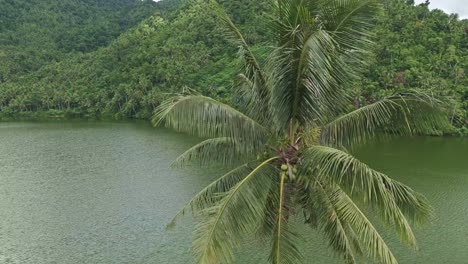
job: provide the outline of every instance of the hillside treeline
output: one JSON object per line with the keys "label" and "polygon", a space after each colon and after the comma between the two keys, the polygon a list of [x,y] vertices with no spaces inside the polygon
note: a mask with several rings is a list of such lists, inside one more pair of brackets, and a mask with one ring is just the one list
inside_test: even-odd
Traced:
{"label": "hillside treeline", "polygon": [[[119,20],[109,20],[101,26],[105,32],[101,41],[97,34],[89,33],[83,42],[72,43],[80,32],[64,30],[69,38],[45,36],[44,45],[56,45],[51,48],[61,54],[58,58],[50,58],[37,64],[13,66],[20,67],[16,71],[25,74],[15,74],[15,78],[0,80],[0,110],[3,116],[25,116],[37,114],[126,118],[148,118],[159,103],[170,93],[179,93],[191,89],[225,100],[232,100],[232,86],[239,64],[236,58],[237,48],[227,40],[208,1],[195,0],[183,1],[163,1],[156,3],[134,3],[129,7],[121,0],[121,8],[129,21],[142,20],[139,24],[119,34],[134,22],[124,22],[120,28]],[[454,126],[461,132],[468,129],[468,21],[438,10],[429,11],[428,4],[415,5],[413,1],[384,0],[384,9],[375,28],[375,51],[369,55],[368,68],[360,81],[349,87],[355,93],[355,106],[363,105],[399,91],[411,89],[422,89],[449,102],[449,115]],[[269,1],[225,1],[220,1],[245,34],[255,53],[265,60],[269,52],[269,45],[266,41],[270,30],[263,24],[268,17]],[[0,44],[4,43],[5,30],[1,27]],[[2,64],[0,73],[14,68]],[[115,25],[115,32],[104,30],[110,24]],[[0,45],[0,57],[9,53]],[[43,58],[24,55],[24,65],[31,58]],[[73,1],[85,5],[88,1]],[[21,49],[16,43],[9,46]],[[8,32],[16,31],[12,25]],[[27,48],[34,51],[34,44]],[[131,8],[132,12],[123,11]]]}

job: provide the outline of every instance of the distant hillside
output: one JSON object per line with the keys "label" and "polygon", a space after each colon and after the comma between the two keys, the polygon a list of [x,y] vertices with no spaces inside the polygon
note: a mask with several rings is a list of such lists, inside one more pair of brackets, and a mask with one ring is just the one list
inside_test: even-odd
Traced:
{"label": "distant hillside", "polygon": [[[54,114],[90,115],[94,116],[109,115],[119,118],[148,118],[153,110],[168,93],[182,91],[188,87],[228,101],[231,95],[231,84],[237,72],[236,48],[226,40],[207,1],[197,0],[183,1],[176,11],[167,16],[154,15],[120,36],[107,47],[51,64],[17,81],[0,84],[0,107],[4,116],[48,110]],[[468,80],[466,74],[468,70],[468,21],[461,21],[455,16],[448,15],[438,10],[430,11],[426,5],[413,6],[412,1],[394,0],[384,0],[385,9],[376,28],[376,49],[370,58],[368,71],[361,81],[350,87],[356,94],[356,105],[370,102],[399,90],[414,88],[424,89],[451,98],[453,107],[451,113],[453,124],[460,128],[468,125]],[[269,4],[269,0],[255,1],[246,0],[234,1],[220,1],[243,31],[259,56],[264,59],[267,52],[268,31],[264,24]],[[159,4],[170,3],[175,4],[169,0],[164,0]]]}
{"label": "distant hillside", "polygon": [[355,87],[358,91],[362,104],[400,90],[409,89],[422,89],[434,94],[442,96],[449,100],[452,107],[450,114],[452,122],[456,127],[466,127],[465,131],[468,135],[468,20],[459,20],[458,15],[449,15],[440,10],[429,10],[427,4],[414,5],[414,0],[384,0],[385,11],[375,29],[377,46],[369,64],[369,70],[362,82]]}
{"label": "distant hillside", "polygon": [[[221,94],[229,90],[231,81],[235,75],[236,67],[236,49],[226,41],[209,4],[203,1],[187,1],[178,11],[168,18],[158,15],[148,18],[137,27],[123,34],[109,46],[90,53],[83,54],[57,63],[50,64],[36,72],[25,77],[19,82],[6,83],[0,86],[0,103],[3,113],[12,113],[50,109],[62,110],[72,110],[77,113],[94,115],[109,114],[119,117],[134,117],[147,118],[167,92],[181,91],[186,85],[208,93]],[[225,1],[225,5],[228,9],[250,15],[236,17],[236,22],[243,23],[249,21],[248,25],[242,27],[252,39],[261,40],[261,22],[255,22],[264,8],[249,0]],[[160,4],[169,2],[164,0]]]}
{"label": "distant hillside", "polygon": [[34,71],[47,63],[60,60],[70,53],[88,52],[107,45],[121,33],[134,26],[154,13],[157,8],[157,4],[149,0],[59,0],[42,0],[38,1],[24,0],[1,0],[0,5],[0,83],[16,78],[22,74]]}

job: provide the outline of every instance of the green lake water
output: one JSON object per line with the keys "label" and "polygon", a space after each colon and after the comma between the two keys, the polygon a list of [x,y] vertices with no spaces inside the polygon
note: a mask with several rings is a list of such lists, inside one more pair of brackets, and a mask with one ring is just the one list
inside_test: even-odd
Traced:
{"label": "green lake water", "polygon": [[[170,263],[179,264],[192,263],[190,250],[192,226],[191,218],[185,219],[176,230],[168,232],[164,228],[171,218],[190,197],[216,177],[213,170],[189,169],[170,170],[169,165],[175,157],[198,140],[193,138],[166,130],[152,128],[149,124],[142,122],[0,122],[0,263],[30,264],[127,263]],[[416,231],[421,251],[413,253],[390,238],[390,245],[401,264],[420,264],[433,263],[468,264],[468,139],[452,138],[416,138],[400,138],[368,145],[357,150],[357,156],[372,166],[407,184],[426,195],[436,209],[436,217],[432,223]],[[338,263],[321,239],[320,234],[301,228],[306,240],[301,247],[310,259],[305,263]],[[252,241],[244,247],[237,262],[249,264],[264,263],[265,258],[264,247]]]}

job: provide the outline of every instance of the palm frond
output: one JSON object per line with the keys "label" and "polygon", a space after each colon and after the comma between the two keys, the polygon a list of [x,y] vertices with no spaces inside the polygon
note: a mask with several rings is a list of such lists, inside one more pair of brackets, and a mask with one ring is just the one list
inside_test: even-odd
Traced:
{"label": "palm frond", "polygon": [[[287,124],[289,120],[296,120],[301,124],[307,126],[318,123],[320,124],[331,115],[335,115],[344,109],[350,101],[344,85],[357,76],[355,69],[364,62],[357,60],[350,64],[350,60],[367,48],[359,48],[358,44],[350,45],[355,42],[362,43],[370,43],[370,28],[367,21],[376,17],[374,2],[370,0],[314,1],[286,0],[278,4],[282,16],[275,21],[275,29],[279,34],[278,46],[270,58],[269,69],[273,77],[272,90],[272,109],[279,124]],[[361,34],[352,34],[347,31],[362,18],[363,20],[359,28]],[[367,3],[370,7],[370,11],[364,11]],[[330,14],[339,15],[333,21]]]}
{"label": "palm frond", "polygon": [[303,57],[301,55],[300,66],[303,65],[298,74],[297,79],[297,99],[297,114],[303,124],[308,125],[318,123],[324,119],[324,117],[332,115],[344,109],[346,104],[349,102],[349,98],[345,92],[343,85],[348,78],[345,64],[335,41],[329,33],[323,30],[317,30],[307,40],[302,49]]}
{"label": "palm frond", "polygon": [[436,133],[440,130],[449,126],[445,113],[442,111],[441,102],[425,94],[412,92],[396,95],[366,106],[341,116],[322,127],[322,133],[321,140],[323,144],[336,146],[345,145],[351,145],[362,143],[366,140],[373,137],[378,133],[388,133],[401,135],[424,134],[429,134]]}
{"label": "palm frond", "polygon": [[321,206],[315,206],[314,210],[319,211],[319,220],[321,229],[329,240],[329,243],[332,249],[340,255],[347,264],[352,264],[356,263],[356,252],[360,255],[361,249],[354,230],[350,227],[348,222],[343,220],[341,214],[336,205],[333,192],[327,189],[319,182],[314,182],[313,184],[315,188],[317,196],[316,195],[317,200],[316,203],[320,203]]}
{"label": "palm frond", "polygon": [[290,210],[292,210],[290,198],[291,193],[286,190],[287,188],[285,181],[287,176],[283,173],[280,176],[277,192],[277,196],[275,212],[275,217],[272,224],[274,227],[272,238],[272,249],[270,255],[270,261],[274,264],[294,264],[301,263],[302,255],[300,251],[297,247],[297,235],[289,230],[288,226]]}
{"label": "palm frond", "polygon": [[191,210],[192,212],[197,213],[219,202],[222,197],[220,194],[228,192],[229,190],[237,184],[253,170],[252,166],[256,168],[255,163],[246,163],[228,172],[215,181],[210,184],[197,194],[183,207],[179,211],[173,218],[171,222],[168,224],[167,228],[170,229],[175,226],[178,220],[183,216],[184,216],[187,210]]}
{"label": "palm frond", "polygon": [[[333,148],[322,146],[312,146],[306,152],[304,158],[304,162],[306,166],[314,169],[320,178],[329,180],[342,188],[353,197],[374,208],[376,208],[383,221],[389,226],[394,227],[401,240],[416,249],[417,248],[416,241],[414,234],[406,216],[410,218],[409,220],[420,220],[425,219],[430,216],[431,211],[429,205],[422,199],[420,195],[408,187],[391,179],[387,176],[372,169],[349,154]],[[406,215],[409,212],[413,213]]]}
{"label": "palm frond", "polygon": [[350,98],[346,89],[346,84],[357,77],[365,62],[365,57],[372,44],[372,23],[376,18],[381,5],[375,0],[339,0],[335,1],[323,0],[310,1],[294,0],[278,1],[278,12],[281,16],[273,23],[275,31],[279,34],[278,46],[271,56],[269,66],[272,76],[272,102],[275,119],[279,123],[278,127],[285,128],[290,120],[296,120],[304,126],[311,126],[324,123],[330,116],[334,116],[343,111],[350,102]]}
{"label": "palm frond", "polygon": [[[256,236],[262,240],[271,240],[272,235],[275,229],[278,210],[277,211],[278,197],[278,193],[280,181],[280,177],[272,177],[272,183],[269,188],[270,188],[265,203],[265,210],[263,215],[260,221],[260,225],[256,232]],[[276,172],[279,173],[279,170]]]}
{"label": "palm frond", "polygon": [[201,166],[207,166],[215,164],[230,165],[241,162],[254,159],[256,152],[254,145],[248,144],[242,144],[234,139],[226,137],[208,139],[199,143],[186,151],[173,162],[172,166],[176,167],[188,164],[195,164]]}
{"label": "palm frond", "polygon": [[[384,264],[396,264],[398,263],[396,259],[388,246],[377,230],[366,216],[347,194],[336,185],[331,185],[324,189],[323,195],[328,196],[328,200],[336,214],[335,217],[343,223],[347,223],[356,233],[358,239],[359,239],[364,251],[368,253],[369,256]],[[325,219],[325,221],[330,221],[334,219]]]}
{"label": "palm frond", "polygon": [[424,195],[414,191],[409,187],[382,174],[384,185],[392,195],[397,205],[401,210],[408,220],[410,220],[413,225],[420,226],[426,224],[433,219],[434,215],[433,209],[429,202]]}
{"label": "palm frond", "polygon": [[168,127],[180,132],[184,132],[201,137],[209,138],[218,137],[227,137],[242,141],[246,141],[250,143],[261,144],[265,138],[264,138],[267,133],[266,129],[254,120],[241,112],[227,105],[205,96],[187,95],[189,96],[177,96],[165,101],[157,108],[153,117],[153,123],[156,125],[163,124]]}
{"label": "palm frond", "polygon": [[[245,63],[245,73],[250,79],[257,74],[260,79],[263,83],[266,83],[266,79],[264,74],[256,58],[252,52],[244,37],[240,31],[233,22],[223,8],[218,5],[216,9],[218,16],[224,27],[228,38],[233,42],[241,49],[240,54]],[[266,88],[265,86],[260,88]]]}
{"label": "palm frond", "polygon": [[377,19],[379,13],[382,9],[381,3],[376,0],[340,0],[336,1],[320,0],[320,6],[319,10],[316,14],[320,22],[323,29],[330,33],[340,50],[340,58],[343,63],[342,68],[344,83],[349,83],[349,81],[358,77],[362,74],[363,66],[367,65],[366,61],[370,52],[374,45],[373,40],[375,37],[372,29]]}
{"label": "palm frond", "polygon": [[[371,39],[373,35],[372,30],[374,24],[377,19],[377,15],[382,9],[381,4],[375,0],[340,0],[334,1],[320,0],[320,10],[317,14],[325,30],[329,31],[334,37],[341,47],[356,52],[365,52],[369,50],[369,47],[372,43]],[[356,54],[351,55],[356,57]]]}
{"label": "palm frond", "polygon": [[249,114],[255,119],[260,122],[266,121],[269,117],[269,106],[270,88],[269,88],[267,76],[261,67],[258,61],[240,30],[236,26],[221,6],[215,4],[217,13],[221,23],[225,30],[227,39],[231,40],[239,49],[239,56],[243,62],[243,66],[241,78],[240,86],[236,88],[242,91],[241,98],[246,104],[245,108],[249,110]]}
{"label": "palm frond", "polygon": [[321,209],[318,205],[318,197],[319,195],[313,187],[315,180],[313,176],[309,175],[306,181],[303,179],[307,178],[305,177],[298,176],[298,183],[299,187],[297,189],[297,202],[300,207],[304,219],[304,223],[314,229],[318,228],[318,220]]}
{"label": "palm frond", "polygon": [[261,124],[267,124],[271,117],[269,105],[269,95],[266,97],[259,92],[259,86],[265,85],[261,83],[257,77],[251,79],[244,74],[239,74],[233,83],[233,90],[236,97],[236,103],[243,112],[250,116]]}
{"label": "palm frond", "polygon": [[194,234],[194,240],[193,249],[197,257],[197,262],[205,264],[224,263],[232,263],[234,258],[233,253],[233,249],[238,246],[240,241],[244,235],[252,233],[258,225],[258,221],[263,214],[265,208],[264,203],[269,189],[268,187],[271,182],[271,173],[274,171],[269,163],[278,158],[274,157],[264,161],[255,168],[246,176],[232,188],[227,192],[223,194],[221,200],[215,205],[204,210],[201,215]]}

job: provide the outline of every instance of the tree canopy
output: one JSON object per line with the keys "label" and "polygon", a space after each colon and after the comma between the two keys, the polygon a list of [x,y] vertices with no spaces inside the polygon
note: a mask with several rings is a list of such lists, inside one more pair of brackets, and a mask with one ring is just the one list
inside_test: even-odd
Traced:
{"label": "tree canopy", "polygon": [[373,27],[381,6],[376,0],[285,0],[276,2],[267,24],[272,30],[268,58],[263,61],[257,59],[246,39],[227,14],[213,1],[211,7],[216,13],[219,27],[225,29],[225,35],[238,46],[242,68],[234,89],[235,104],[228,104],[189,90],[166,100],[157,107],[153,120],[155,124],[200,137],[205,140],[186,151],[176,160],[174,165],[232,165],[234,169],[220,177],[196,195],[177,215],[171,225],[187,210],[191,211],[196,221],[193,245],[196,262],[202,264],[235,263],[236,249],[247,238],[258,238],[264,243],[270,245],[268,263],[281,264],[306,263],[301,248],[301,234],[293,229],[299,223],[323,233],[323,238],[345,263],[355,263],[364,256],[385,264],[399,263],[374,223],[378,220],[394,232],[400,240],[411,248],[417,249],[417,242],[412,228],[431,219],[431,208],[424,197],[410,188],[356,159],[347,149],[364,142],[378,133],[404,134],[431,133],[449,123],[439,101],[424,93],[412,91],[402,92],[353,110],[351,91],[347,87],[358,79],[373,44],[370,40]]}
{"label": "tree canopy", "polygon": [[79,1],[66,0],[62,1],[45,0],[41,1],[15,0],[5,0],[0,2],[0,59],[2,63],[0,67],[0,83],[14,79],[23,74],[33,72],[48,63],[61,60],[71,54],[89,52],[101,47],[106,46],[123,32],[134,26],[157,10],[156,5],[153,1],[126,0],[94,1],[85,0]]}
{"label": "tree canopy", "polygon": [[[67,113],[84,116],[99,116],[106,115],[118,118],[149,118],[154,110],[169,93],[190,89],[196,89],[205,95],[213,96],[227,102],[236,99],[232,97],[233,78],[242,63],[236,59],[236,45],[224,39],[212,12],[204,1],[190,0],[168,0],[155,3],[123,1],[111,5],[93,1],[72,1],[81,7],[76,10],[90,10],[73,16],[62,15],[62,20],[56,18],[37,22],[38,17],[54,17],[39,12],[48,1],[37,4],[30,1],[9,0],[1,3],[23,3],[21,10],[30,10],[28,16],[35,14],[36,23],[15,23],[21,16],[13,16],[16,9],[1,18],[9,21],[1,28],[0,43],[9,43],[0,47],[0,57],[5,58],[0,66],[0,107],[2,116],[27,115],[45,111],[52,115]],[[438,10],[429,10],[427,4],[415,5],[412,1],[394,0],[384,0],[384,10],[379,15],[372,39],[376,44],[362,78],[348,88],[354,91],[354,106],[358,107],[373,102],[396,92],[410,88],[423,89],[435,95],[447,97],[452,103],[450,120],[461,131],[466,131],[468,117],[467,66],[468,21]],[[252,51],[261,62],[266,59],[268,52],[270,29],[264,25],[271,5],[268,0],[256,1],[219,1],[244,33],[247,43],[252,44]],[[91,6],[119,9],[95,22]],[[27,47],[11,43],[11,34],[38,41],[29,43]],[[42,26],[40,31],[25,29],[29,25]],[[61,20],[71,29],[64,30],[60,25]],[[111,19],[107,19],[111,14],[125,14]],[[100,37],[101,29],[106,31],[104,39]],[[140,19],[144,19],[137,26],[131,27]],[[72,42],[86,36],[87,40]],[[70,37],[62,38],[65,31]]]}

